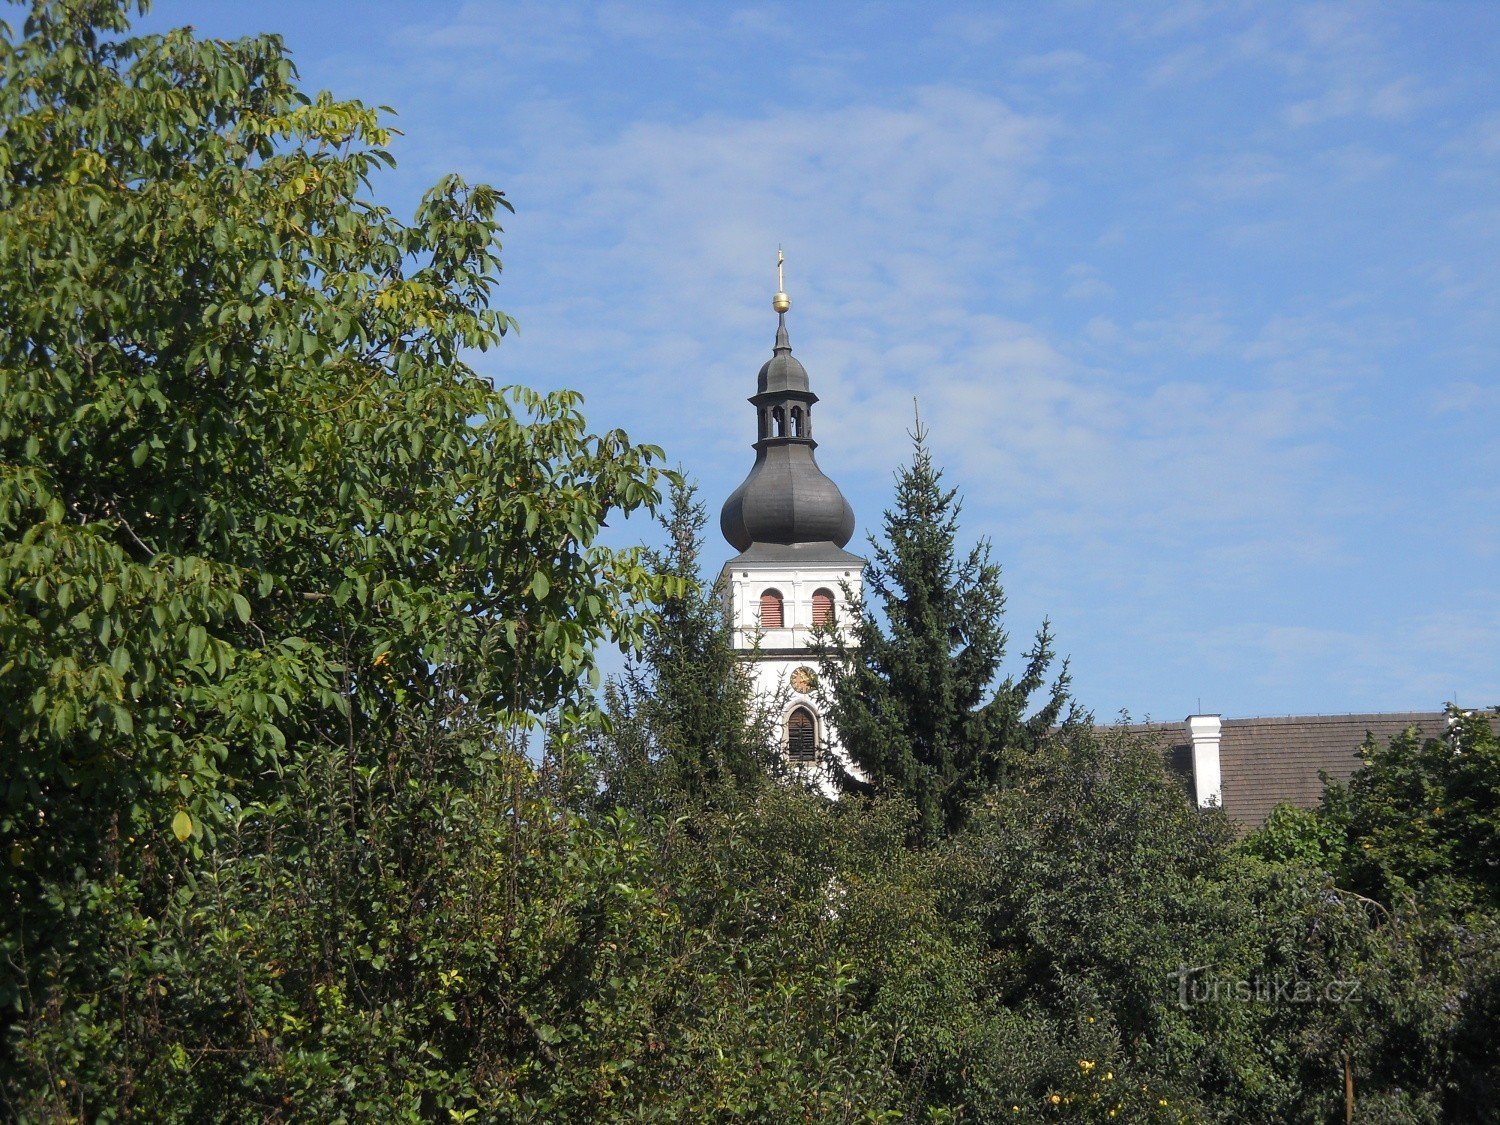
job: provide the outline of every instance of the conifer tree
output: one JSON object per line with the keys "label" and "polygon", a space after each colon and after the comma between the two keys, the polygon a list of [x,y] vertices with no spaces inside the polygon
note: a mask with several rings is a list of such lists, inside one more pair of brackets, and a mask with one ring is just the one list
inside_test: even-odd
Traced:
{"label": "conifer tree", "polygon": [[612,731],[595,746],[606,800],[641,810],[682,795],[694,798],[715,787],[743,788],[773,766],[767,713],[756,699],[746,666],[735,651],[726,608],[715,583],[703,581],[701,564],[707,515],[695,484],[680,477],[672,484],[668,509],[662,522],[667,534],[666,548],[646,554],[649,567],[672,580],[669,585],[682,594],[665,598],[645,632],[641,661],[605,689],[605,708],[612,720]]}
{"label": "conifer tree", "polygon": [[997,682],[1009,638],[1003,624],[1005,594],[986,539],[961,555],[958,546],[960,503],[956,489],[945,488],[919,421],[913,433],[913,461],[898,471],[895,506],[884,514],[884,542],[871,541],[875,557],[865,576],[864,596],[841,640],[830,636],[822,665],[831,716],[855,769],[833,767],[844,791],[908,797],[916,807],[918,837],[930,840],[963,824],[969,802],[1003,782],[1009,768],[1042,739],[1068,708],[1068,722],[1077,721],[1070,702],[1067,660],[1047,686],[1055,656],[1049,623],[1042,623],[1019,675]]}

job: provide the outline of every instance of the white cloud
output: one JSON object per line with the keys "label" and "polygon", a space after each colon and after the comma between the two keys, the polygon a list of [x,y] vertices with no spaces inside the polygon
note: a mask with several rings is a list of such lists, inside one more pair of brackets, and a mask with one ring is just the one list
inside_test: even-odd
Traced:
{"label": "white cloud", "polygon": [[526,58],[532,63],[582,60],[591,52],[590,21],[584,9],[544,3],[539,0],[522,0],[504,7],[474,1],[461,6],[452,18],[437,24],[408,25],[392,32],[393,47],[442,53],[483,54],[489,57]]}
{"label": "white cloud", "polygon": [[1266,197],[1285,183],[1286,175],[1280,160],[1271,154],[1258,152],[1243,152],[1218,160],[1212,170],[1199,174],[1198,185],[1208,196],[1220,200],[1238,200]]}
{"label": "white cloud", "polygon": [[1116,295],[1116,288],[1099,276],[1097,269],[1091,266],[1079,263],[1069,267],[1064,273],[1068,283],[1064,293],[1071,299],[1085,301],[1097,301],[1108,300]]}
{"label": "white cloud", "polygon": [[[993,525],[1021,509],[1062,543],[1085,544],[1102,532],[1154,535],[1197,528],[1247,568],[1271,557],[1267,544],[1315,535],[1315,493],[1328,488],[1326,435],[1341,384],[1329,376],[1296,382],[1294,373],[1351,371],[1356,365],[1311,326],[1273,320],[1249,331],[1210,303],[1157,301],[1161,315],[1125,322],[1095,316],[1075,341],[1023,318],[1040,281],[1028,274],[1021,245],[1031,215],[1051,197],[1043,170],[1058,127],[1047,118],[1022,114],[998,99],[945,87],[927,87],[899,102],[682,122],[639,121],[593,142],[548,145],[540,133],[514,193],[536,238],[566,251],[535,267],[553,299],[518,311],[529,333],[510,360],[550,370],[617,371],[607,406],[671,403],[646,434],[706,462],[738,467],[748,423],[747,382],[764,357],[773,323],[766,308],[775,245],[787,247],[793,341],[826,404],[816,424],[825,462],[851,479],[880,482],[905,453],[914,395],[955,482],[965,484],[976,519]],[[1115,288],[1093,265],[1078,262],[1061,279],[1077,299],[1109,299]],[[621,303],[578,306],[571,292],[618,293]]]}
{"label": "white cloud", "polygon": [[1489,656],[1500,647],[1500,603],[1493,596],[1483,597],[1468,611],[1434,610],[1395,617],[1376,635],[1362,629],[1271,622],[1223,624],[1180,639],[1215,671],[1235,667],[1255,668],[1256,687],[1266,695],[1296,697],[1305,693],[1303,685],[1319,683],[1336,674],[1348,698],[1382,700],[1380,709],[1436,709],[1462,687],[1474,694],[1458,701],[1467,706],[1489,706],[1500,700],[1500,682],[1489,669]]}
{"label": "white cloud", "polygon": [[1291,126],[1300,127],[1314,125],[1339,118],[1359,115],[1388,120],[1402,119],[1410,116],[1421,100],[1421,93],[1412,78],[1406,76],[1384,84],[1374,85],[1349,75],[1317,97],[1295,102],[1285,109],[1285,119]]}

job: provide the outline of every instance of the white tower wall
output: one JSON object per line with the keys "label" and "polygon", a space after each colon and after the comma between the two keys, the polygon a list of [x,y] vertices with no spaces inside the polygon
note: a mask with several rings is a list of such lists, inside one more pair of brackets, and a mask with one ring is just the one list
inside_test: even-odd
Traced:
{"label": "white tower wall", "polygon": [[[815,716],[818,746],[838,757],[846,769],[850,766],[835,726],[824,716],[824,705],[815,691],[798,691],[793,673],[802,667],[820,673],[813,620],[813,595],[823,589],[833,595],[835,628],[840,639],[848,641],[849,599],[859,600],[862,584],[862,568],[853,558],[846,564],[827,566],[770,566],[763,564],[727,564],[721,576],[736,649],[746,653],[755,689],[762,701],[777,701],[777,734],[785,747],[788,718],[800,706]],[[769,589],[781,593],[784,619],[781,628],[763,628],[760,619],[761,597]],[[832,785],[825,780],[825,790],[832,794]]]}

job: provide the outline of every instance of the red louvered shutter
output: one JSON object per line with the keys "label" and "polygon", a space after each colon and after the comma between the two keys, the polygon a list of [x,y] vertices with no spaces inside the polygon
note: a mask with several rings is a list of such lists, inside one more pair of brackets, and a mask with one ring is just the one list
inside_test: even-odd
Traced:
{"label": "red louvered shutter", "polygon": [[815,628],[830,625],[834,622],[834,602],[832,594],[826,590],[818,590],[813,594],[812,603],[812,620]]}
{"label": "red louvered shutter", "polygon": [[767,590],[760,597],[760,628],[765,629],[779,629],[783,627],[783,602],[781,594],[775,590]]}

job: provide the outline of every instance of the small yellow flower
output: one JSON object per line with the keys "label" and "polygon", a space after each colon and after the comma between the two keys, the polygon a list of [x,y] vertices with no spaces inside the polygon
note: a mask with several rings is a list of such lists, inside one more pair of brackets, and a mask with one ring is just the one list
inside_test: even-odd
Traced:
{"label": "small yellow flower", "polygon": [[1112,1071],[1106,1071],[1104,1075],[1104,1080],[1109,1081],[1113,1081],[1113,1075]]}
{"label": "small yellow flower", "polygon": [[1095,1064],[1092,1060],[1081,1059],[1078,1063],[1080,1070],[1085,1073],[1089,1072],[1094,1068]]}
{"label": "small yellow flower", "polygon": [[1061,1100],[1061,1096],[1055,1093],[1050,1096],[1050,1103],[1054,1105],[1060,1104]]}
{"label": "small yellow flower", "polygon": [[1165,1107],[1168,1103],[1167,1099],[1163,1098],[1158,1101],[1159,1106]]}

